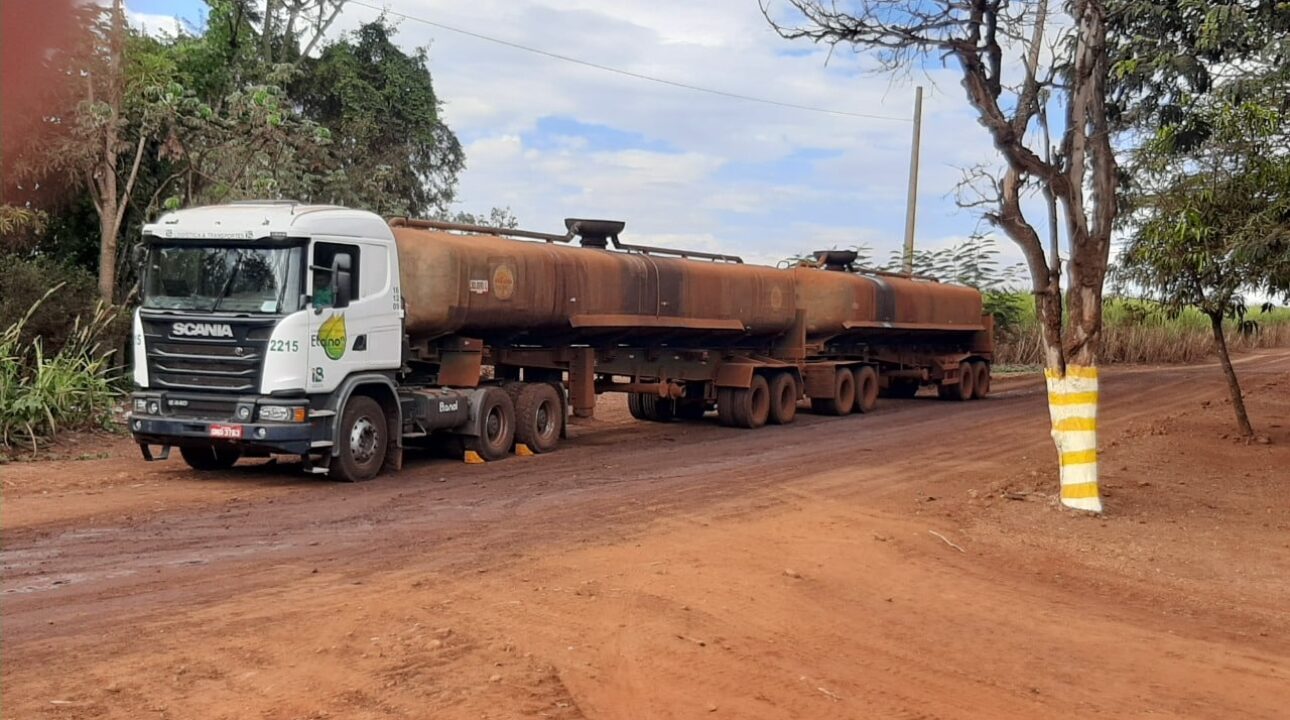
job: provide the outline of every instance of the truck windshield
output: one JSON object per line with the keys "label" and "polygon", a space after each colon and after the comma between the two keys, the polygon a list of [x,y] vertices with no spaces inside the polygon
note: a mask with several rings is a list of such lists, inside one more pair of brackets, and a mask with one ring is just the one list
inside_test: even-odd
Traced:
{"label": "truck windshield", "polygon": [[201,246],[185,245],[153,245],[148,256],[143,304],[145,308],[158,309],[268,313],[273,314],[293,312],[299,308],[303,286],[301,278],[302,247]]}

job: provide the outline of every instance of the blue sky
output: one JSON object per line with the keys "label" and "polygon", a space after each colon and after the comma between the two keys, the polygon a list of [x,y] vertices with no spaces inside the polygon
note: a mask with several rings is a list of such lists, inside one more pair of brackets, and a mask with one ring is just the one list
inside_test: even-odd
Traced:
{"label": "blue sky", "polygon": [[[806,250],[865,243],[882,258],[900,245],[903,233],[913,84],[874,73],[871,59],[841,49],[827,59],[826,49],[781,40],[767,27],[755,0],[663,0],[611,3],[596,0],[387,0],[389,10],[644,74],[790,103],[899,118],[895,120],[853,118],[764,105],[636,80],[496,45],[397,17],[398,41],[408,47],[426,46],[445,118],[466,147],[467,168],[460,177],[458,206],[473,212],[509,205],[526,228],[559,230],[563,216],[610,217],[628,221],[628,235],[637,242],[733,252],[766,263]],[[919,196],[918,243],[928,247],[948,245],[973,233],[976,216],[955,206],[951,193],[963,167],[994,157],[987,139],[967,106],[955,73],[935,67],[918,80],[928,86],[924,109],[922,180]],[[176,15],[199,22],[205,5],[199,0],[126,0],[135,22],[154,28]],[[341,33],[377,16],[378,12],[351,4],[333,30]],[[1017,255],[1004,240],[1001,245],[1013,259]]]}

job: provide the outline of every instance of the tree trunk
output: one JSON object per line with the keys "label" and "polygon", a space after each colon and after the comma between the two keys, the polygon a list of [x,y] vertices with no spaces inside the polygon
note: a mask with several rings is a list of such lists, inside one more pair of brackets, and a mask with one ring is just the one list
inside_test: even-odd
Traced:
{"label": "tree trunk", "polygon": [[98,281],[100,300],[105,304],[113,304],[114,300],[116,277],[116,260],[117,234],[114,221],[116,208],[114,203],[103,202],[103,211],[100,215],[100,251]]}
{"label": "tree trunk", "polygon": [[1239,431],[1242,437],[1248,438],[1253,437],[1254,433],[1246,411],[1240,386],[1231,361],[1222,326],[1222,314],[1207,313],[1210,319],[1216,349],[1225,375],[1237,422]]}

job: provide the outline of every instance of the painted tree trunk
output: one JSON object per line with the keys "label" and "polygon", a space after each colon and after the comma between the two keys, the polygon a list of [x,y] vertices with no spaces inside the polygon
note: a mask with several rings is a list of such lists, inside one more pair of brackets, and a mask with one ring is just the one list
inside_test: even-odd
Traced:
{"label": "painted tree trunk", "polygon": [[1065,371],[1045,369],[1051,425],[1051,434],[1059,456],[1060,472],[1060,500],[1063,505],[1075,509],[1096,512],[1102,511],[1098,480],[1097,422],[1098,406],[1098,373],[1095,365],[1071,365],[1065,366]]}

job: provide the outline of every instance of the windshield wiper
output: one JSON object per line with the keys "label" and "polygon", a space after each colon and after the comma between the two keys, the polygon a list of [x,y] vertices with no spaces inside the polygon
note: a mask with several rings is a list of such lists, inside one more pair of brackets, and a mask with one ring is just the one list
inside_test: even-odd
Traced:
{"label": "windshield wiper", "polygon": [[220,303],[230,289],[239,272],[246,254],[241,250],[238,250],[238,255],[233,267],[229,275],[212,304],[209,312],[216,312]]}

